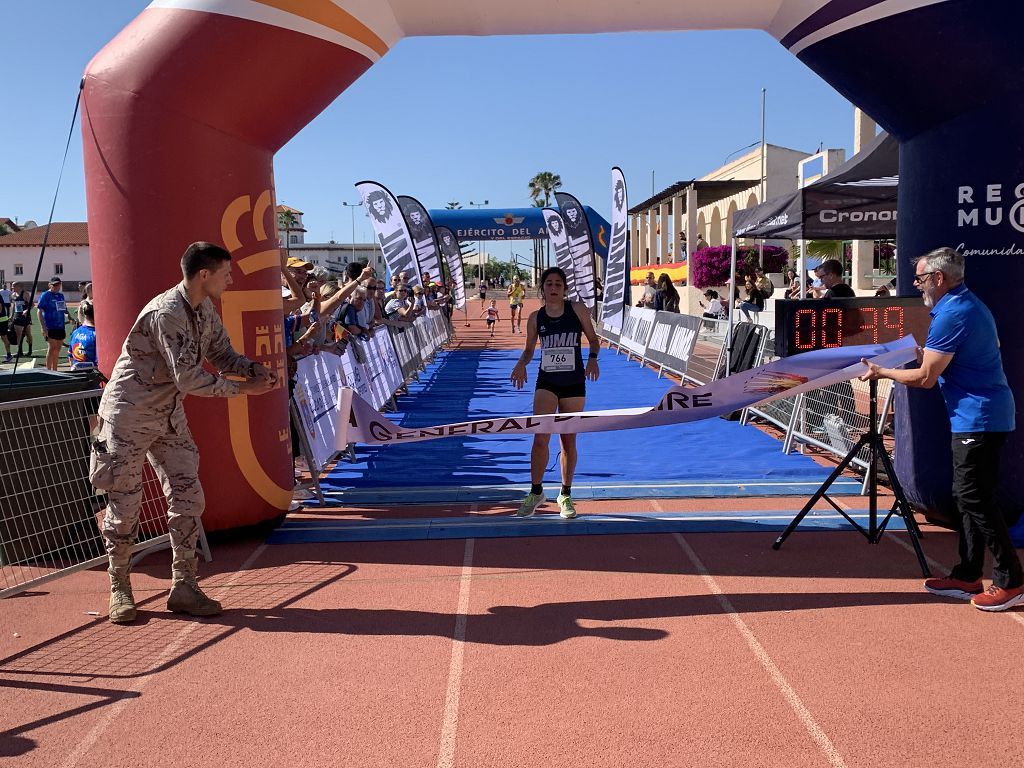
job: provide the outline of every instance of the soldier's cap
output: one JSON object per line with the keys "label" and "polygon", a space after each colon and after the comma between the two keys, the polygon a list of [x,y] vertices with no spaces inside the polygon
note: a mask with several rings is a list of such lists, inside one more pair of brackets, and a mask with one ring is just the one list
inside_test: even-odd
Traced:
{"label": "soldier's cap", "polygon": [[58,276],[52,276],[48,283],[50,285],[58,284],[62,284],[62,278]]}
{"label": "soldier's cap", "polygon": [[287,266],[290,268],[310,270],[313,269],[313,264],[296,257],[289,257],[287,260]]}

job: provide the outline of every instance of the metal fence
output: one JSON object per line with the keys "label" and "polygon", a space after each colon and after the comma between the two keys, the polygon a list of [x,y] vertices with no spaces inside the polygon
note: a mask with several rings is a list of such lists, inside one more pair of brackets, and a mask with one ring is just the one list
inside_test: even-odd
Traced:
{"label": "metal fence", "polygon": [[[99,404],[100,391],[88,391],[0,403],[0,502],[0,598],[13,595],[66,574],[106,563],[105,546],[100,529],[105,503],[88,480],[91,427]],[[161,486],[148,463],[145,470],[143,503],[136,552],[169,545],[165,504]],[[203,554],[210,559],[205,535],[200,535]]]}
{"label": "metal fence", "polygon": [[[811,446],[844,458],[868,426],[868,385],[855,380],[812,391],[801,395],[747,408],[741,413],[741,423],[747,424],[752,416],[769,422],[784,432],[782,450],[787,453],[801,446]],[[674,363],[663,353],[654,360],[650,354],[652,339],[659,339],[665,331],[658,325],[671,322],[667,314],[627,308],[623,326],[623,337],[630,331],[629,343],[618,337],[614,337],[600,324],[599,333],[614,348],[620,349],[644,364],[654,363],[660,370],[681,371],[684,381],[704,386],[724,375],[727,340],[727,321],[702,317],[695,342],[687,358]],[[748,329],[752,345],[745,349],[743,367],[755,367],[775,360],[773,332],[764,326]],[[884,400],[879,417],[879,431],[884,434],[892,415],[893,387],[890,381],[879,382],[879,396]],[[868,455],[866,449],[851,462],[855,468],[866,471]]]}

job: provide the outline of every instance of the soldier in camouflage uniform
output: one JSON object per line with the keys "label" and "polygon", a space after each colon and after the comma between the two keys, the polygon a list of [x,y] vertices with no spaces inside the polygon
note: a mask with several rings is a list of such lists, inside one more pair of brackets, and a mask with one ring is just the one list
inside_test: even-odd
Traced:
{"label": "soldier in camouflage uniform", "polygon": [[[128,336],[102,396],[98,413],[100,426],[92,448],[90,478],[96,488],[107,492],[108,504],[103,524],[111,580],[110,621],[122,624],[136,619],[136,609],[129,580],[131,549],[137,535],[142,494],[143,464],[147,457],[161,483],[168,503],[168,523],[172,552],[172,585],[167,604],[169,610],[200,616],[220,613],[220,603],[203,594],[197,583],[198,520],[204,509],[204,495],[198,479],[198,454],[187,424],[183,403],[186,395],[226,397],[263,394],[277,384],[274,373],[234,351],[213,303],[231,283],[230,253],[215,245],[201,242],[190,245],[181,259],[184,281],[150,301],[139,315]],[[205,359],[221,374],[216,376],[202,367]],[[224,378],[223,373],[245,378],[241,383]]]}

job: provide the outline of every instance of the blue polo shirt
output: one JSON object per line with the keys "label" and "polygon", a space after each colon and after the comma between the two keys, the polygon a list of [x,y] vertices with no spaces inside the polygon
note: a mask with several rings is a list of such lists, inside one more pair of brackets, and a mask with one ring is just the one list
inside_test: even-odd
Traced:
{"label": "blue polo shirt", "polygon": [[66,305],[63,293],[48,290],[41,293],[37,302],[37,308],[42,311],[44,322],[47,329],[63,329],[65,325],[65,319]]}
{"label": "blue polo shirt", "polygon": [[950,417],[952,433],[991,432],[1009,432],[1015,429],[1015,408],[1013,396],[1003,370],[995,321],[990,310],[962,283],[944,295],[935,305],[930,313],[932,319],[924,348],[953,356],[938,382]]}

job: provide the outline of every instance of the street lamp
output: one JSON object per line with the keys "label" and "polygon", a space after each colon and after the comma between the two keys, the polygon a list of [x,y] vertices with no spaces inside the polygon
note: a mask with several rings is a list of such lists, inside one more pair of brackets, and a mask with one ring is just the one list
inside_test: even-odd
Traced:
{"label": "street lamp", "polygon": [[[480,286],[484,285],[485,275],[484,263],[481,257],[482,253],[482,241],[477,241],[478,245],[477,258],[478,258]],[[477,203],[470,200],[469,205],[479,209],[488,205],[490,201],[486,199],[481,203]]]}
{"label": "street lamp", "polygon": [[362,207],[363,205],[362,201],[355,203],[350,203],[346,201],[342,201],[342,205],[349,208],[351,213],[352,236],[351,237],[351,252],[352,250],[351,262],[355,263],[355,253],[354,216],[355,216],[354,212],[356,207]]}

